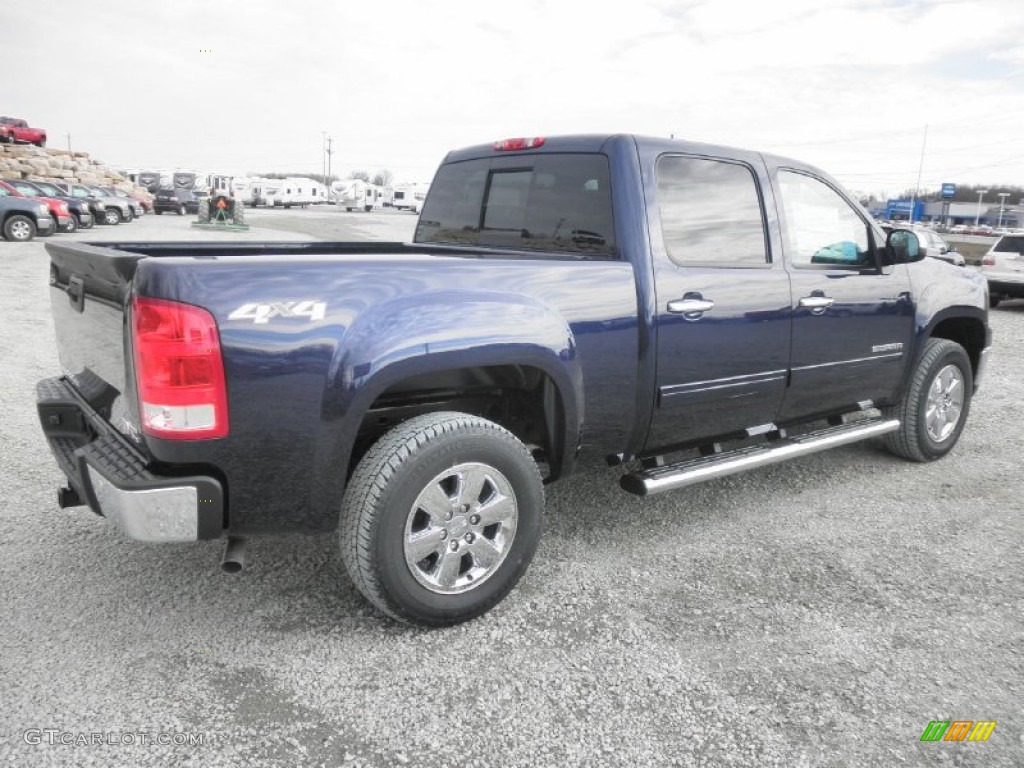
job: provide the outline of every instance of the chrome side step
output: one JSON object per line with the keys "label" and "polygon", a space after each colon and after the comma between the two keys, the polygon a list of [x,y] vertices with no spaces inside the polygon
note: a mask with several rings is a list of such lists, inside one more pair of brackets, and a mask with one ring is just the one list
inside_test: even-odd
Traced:
{"label": "chrome side step", "polygon": [[626,491],[641,496],[651,495],[726,476],[751,469],[776,463],[893,432],[900,427],[899,419],[872,419],[857,421],[775,441],[768,444],[750,446],[644,470],[625,475],[620,480],[620,486]]}

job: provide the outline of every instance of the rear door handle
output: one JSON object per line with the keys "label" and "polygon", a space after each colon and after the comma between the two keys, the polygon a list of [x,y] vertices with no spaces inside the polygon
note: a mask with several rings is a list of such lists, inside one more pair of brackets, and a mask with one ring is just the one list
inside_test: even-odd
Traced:
{"label": "rear door handle", "polygon": [[692,298],[686,298],[679,300],[670,301],[667,306],[668,312],[690,316],[697,316],[713,309],[714,303],[712,300]]}
{"label": "rear door handle", "polygon": [[811,309],[814,314],[821,314],[826,309],[832,306],[834,302],[834,298],[821,295],[813,295],[800,298],[798,306]]}

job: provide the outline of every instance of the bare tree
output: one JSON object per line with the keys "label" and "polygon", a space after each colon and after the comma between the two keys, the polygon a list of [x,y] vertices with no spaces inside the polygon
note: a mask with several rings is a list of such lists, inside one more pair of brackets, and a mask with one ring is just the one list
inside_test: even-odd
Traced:
{"label": "bare tree", "polygon": [[393,180],[393,175],[389,170],[383,169],[375,174],[373,178],[373,184],[377,186],[384,187],[390,186]]}
{"label": "bare tree", "polygon": [[363,170],[355,170],[350,173],[349,178],[352,179],[356,179],[368,182],[370,181],[370,175],[367,171]]}

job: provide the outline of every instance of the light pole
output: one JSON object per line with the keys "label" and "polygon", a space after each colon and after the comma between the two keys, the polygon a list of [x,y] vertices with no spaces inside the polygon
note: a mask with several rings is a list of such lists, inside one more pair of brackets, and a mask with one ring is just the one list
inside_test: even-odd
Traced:
{"label": "light pole", "polygon": [[975,227],[979,226],[980,220],[980,214],[983,195],[989,191],[987,190],[978,190],[979,198],[976,217]]}
{"label": "light pole", "polygon": [[998,195],[1000,199],[1000,206],[999,217],[998,221],[997,228],[1001,228],[1004,209],[1005,198],[1009,196],[1010,192],[999,192]]}

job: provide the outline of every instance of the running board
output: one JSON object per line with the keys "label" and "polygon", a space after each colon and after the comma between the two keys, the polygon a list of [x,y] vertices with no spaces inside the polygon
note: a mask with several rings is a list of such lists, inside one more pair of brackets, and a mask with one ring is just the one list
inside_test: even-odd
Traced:
{"label": "running board", "polygon": [[626,491],[641,496],[651,495],[803,456],[882,435],[898,430],[901,423],[896,419],[873,419],[857,421],[796,436],[780,439],[767,444],[746,447],[644,470],[621,476],[620,485]]}

